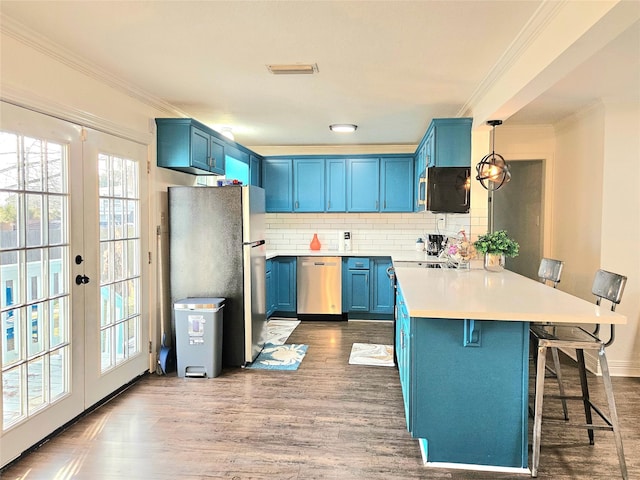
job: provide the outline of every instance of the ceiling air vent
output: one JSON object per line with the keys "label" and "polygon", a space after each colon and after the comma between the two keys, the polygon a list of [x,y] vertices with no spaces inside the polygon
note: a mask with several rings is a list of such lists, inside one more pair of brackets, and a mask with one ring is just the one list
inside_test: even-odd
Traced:
{"label": "ceiling air vent", "polygon": [[309,74],[313,74],[318,72],[318,68],[317,64],[274,64],[270,65],[267,65],[268,70],[275,75],[286,75]]}

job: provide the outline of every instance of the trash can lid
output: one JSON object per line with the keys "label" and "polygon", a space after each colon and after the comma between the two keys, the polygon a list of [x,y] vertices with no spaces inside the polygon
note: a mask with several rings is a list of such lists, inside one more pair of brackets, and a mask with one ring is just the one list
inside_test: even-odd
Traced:
{"label": "trash can lid", "polygon": [[217,309],[223,306],[226,298],[214,297],[188,297],[183,299],[177,300],[174,304],[174,309],[187,309],[191,310],[210,309]]}

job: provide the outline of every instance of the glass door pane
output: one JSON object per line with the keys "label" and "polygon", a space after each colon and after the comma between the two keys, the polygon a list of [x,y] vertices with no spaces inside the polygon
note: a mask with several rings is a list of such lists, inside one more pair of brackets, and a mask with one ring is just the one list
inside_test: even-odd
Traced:
{"label": "glass door pane", "polygon": [[70,340],[68,336],[70,320],[67,310],[60,310],[60,304],[68,304],[70,292],[66,265],[62,265],[69,255],[68,225],[65,221],[69,203],[68,174],[68,149],[66,145],[44,138],[38,138],[3,130],[0,134],[0,235],[2,334],[2,390],[3,404],[2,429],[6,430],[18,424],[69,393],[69,365],[58,360],[68,355]]}

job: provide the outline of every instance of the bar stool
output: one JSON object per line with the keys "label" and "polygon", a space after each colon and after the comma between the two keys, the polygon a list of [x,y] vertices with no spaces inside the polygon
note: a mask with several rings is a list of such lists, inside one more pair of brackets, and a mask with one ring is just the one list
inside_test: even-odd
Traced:
{"label": "bar stool", "polygon": [[[545,284],[551,284],[555,289],[560,282],[564,264],[564,261],[548,258],[542,258],[539,266],[538,275],[539,281]],[[569,420],[568,411],[562,379],[558,350],[556,347],[551,347],[552,358],[554,365],[552,369],[549,365],[545,365],[546,369],[549,374],[548,378],[555,378],[558,384],[564,416],[564,420]],[[534,333],[530,331],[530,335],[532,339],[533,345],[537,346],[536,337]],[[534,361],[537,365],[537,359],[534,355]]]}
{"label": "bar stool", "polygon": [[[540,449],[546,356],[546,348],[562,348],[575,349],[579,371],[582,396],[564,396],[565,399],[582,400],[587,424],[578,425],[562,422],[567,426],[588,429],[589,443],[594,445],[594,430],[609,430],[613,432],[623,480],[627,480],[628,476],[611,381],[605,350],[615,339],[615,325],[610,325],[610,339],[605,343],[598,337],[599,324],[592,333],[579,326],[559,324],[548,325],[539,324],[531,326],[530,331],[536,337],[538,344],[537,362],[535,386],[535,406],[533,434],[533,446],[532,477],[536,477],[540,458]],[[602,371],[602,375],[609,411],[609,418],[590,400],[584,358],[584,350],[593,350],[597,351]],[[598,306],[603,298],[612,302],[611,308],[612,312],[620,302],[627,278],[621,275],[598,269],[595,276],[591,292],[598,298],[596,302]],[[592,412],[599,415],[606,425],[597,425],[593,423]]]}

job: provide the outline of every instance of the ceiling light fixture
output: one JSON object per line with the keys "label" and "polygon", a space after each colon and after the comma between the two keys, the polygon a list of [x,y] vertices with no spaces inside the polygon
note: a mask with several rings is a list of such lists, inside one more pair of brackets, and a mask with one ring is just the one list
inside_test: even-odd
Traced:
{"label": "ceiling light fixture", "polygon": [[493,127],[492,136],[492,153],[485,156],[476,166],[477,175],[475,179],[479,180],[482,186],[489,191],[494,191],[500,188],[511,179],[511,174],[509,170],[509,166],[501,155],[495,153],[495,127],[502,124],[502,120],[490,120],[485,123]]}
{"label": "ceiling light fixture", "polygon": [[353,124],[333,124],[329,126],[330,130],[335,132],[344,133],[350,133],[356,131],[357,127],[357,125]]}
{"label": "ceiling light fixture", "polygon": [[316,63],[312,64],[275,64],[267,65],[269,72],[275,75],[286,75],[309,74],[313,74],[319,72],[318,67]]}
{"label": "ceiling light fixture", "polygon": [[235,138],[231,127],[223,127],[222,129],[221,127],[220,133],[224,136],[233,141],[235,141]]}

